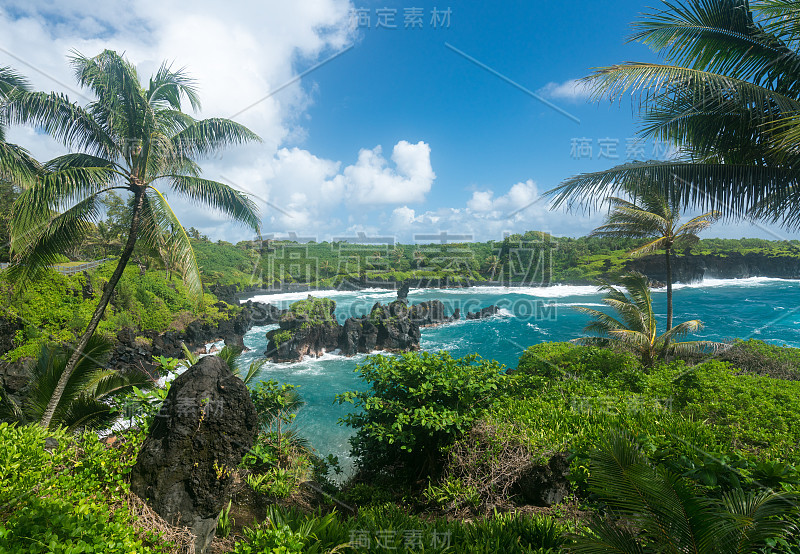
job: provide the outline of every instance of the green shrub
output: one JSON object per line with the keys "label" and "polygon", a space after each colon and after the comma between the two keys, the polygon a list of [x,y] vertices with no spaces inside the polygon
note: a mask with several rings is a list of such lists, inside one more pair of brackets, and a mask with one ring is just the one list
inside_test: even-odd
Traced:
{"label": "green shrub", "polygon": [[159,538],[136,527],[136,522],[124,506],[128,488],[124,478],[134,462],[136,449],[141,443],[142,437],[131,437],[126,445],[120,448],[107,448],[95,435],[87,434],[78,440],[60,431],[47,431],[36,425],[19,427],[0,423],[0,553],[37,553],[52,552],[61,554],[84,552],[129,553],[170,552],[171,544],[161,544]]}
{"label": "green shrub", "polygon": [[445,449],[471,427],[473,423],[493,403],[499,385],[506,377],[501,373],[502,367],[498,362],[482,360],[476,354],[455,360],[449,353],[443,351],[438,353],[409,353],[394,357],[380,356],[372,357],[356,370],[372,389],[362,392],[349,392],[336,396],[339,403],[353,403],[360,411],[348,415],[339,421],[357,430],[351,442],[360,467],[369,472],[389,471],[393,468],[401,469],[407,476],[418,475],[437,466]]}
{"label": "green shrub", "polygon": [[551,343],[538,344],[527,348],[520,357],[517,370],[523,373],[551,379],[580,378],[585,379],[605,379],[611,376],[628,382],[631,386],[640,387],[641,383],[637,375],[641,373],[641,363],[633,354],[626,352],[618,352],[605,348],[590,346],[579,346],[568,343]]}

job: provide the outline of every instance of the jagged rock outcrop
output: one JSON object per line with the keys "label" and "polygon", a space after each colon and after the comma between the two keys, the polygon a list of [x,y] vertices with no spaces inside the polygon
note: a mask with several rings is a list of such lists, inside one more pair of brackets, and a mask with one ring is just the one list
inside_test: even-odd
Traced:
{"label": "jagged rock outcrop", "polygon": [[[111,367],[121,369],[133,367],[146,370],[151,373],[157,369],[151,357],[156,356],[180,358],[184,356],[182,343],[193,352],[204,351],[206,344],[222,340],[228,345],[244,348],[243,337],[254,325],[265,325],[279,322],[281,316],[287,312],[269,304],[249,302],[241,305],[241,310],[227,319],[217,322],[195,320],[188,323],[182,331],[171,330],[163,333],[148,331],[140,331],[128,328],[122,329],[117,335],[117,341],[110,362]],[[217,307],[223,312],[230,312],[230,306],[218,302]]]}
{"label": "jagged rock outcrop", "polygon": [[492,305],[475,312],[467,312],[466,319],[471,320],[483,319],[491,317],[496,315],[499,313],[499,309],[496,305]]}
{"label": "jagged rock outcrop", "polygon": [[222,360],[210,356],[203,359],[173,381],[168,395],[143,444],[131,474],[131,489],[168,522],[188,527],[196,537],[195,551],[201,554],[207,552],[216,528],[218,514],[230,497],[234,471],[254,442],[258,427],[256,411],[246,387],[230,370]]}
{"label": "jagged rock outcrop", "polygon": [[350,356],[360,353],[368,353],[375,350],[404,351],[419,350],[421,336],[420,327],[438,325],[456,320],[461,316],[457,309],[453,316],[447,316],[445,304],[435,300],[408,307],[406,298],[401,297],[388,304],[375,303],[368,315],[348,318],[341,326],[334,316],[335,302],[328,299],[316,299],[310,296],[307,300],[293,304],[288,313],[281,317],[280,328],[267,333],[269,343],[265,355],[277,362],[301,361],[305,355],[319,356],[325,352],[340,350],[343,355]]}
{"label": "jagged rock outcrop", "polygon": [[327,351],[332,351],[338,348],[341,329],[334,315],[335,302],[328,299],[316,299],[310,296],[307,300],[295,303],[289,311],[280,318],[279,329],[268,332],[266,336],[269,340],[266,355],[277,362],[291,362],[300,361],[307,355],[318,357]]}
{"label": "jagged rock outcrop", "polygon": [[460,309],[455,310],[453,316],[446,316],[446,306],[439,300],[433,300],[414,305],[410,308],[409,317],[413,322],[422,327],[433,326],[451,322],[460,319]]}

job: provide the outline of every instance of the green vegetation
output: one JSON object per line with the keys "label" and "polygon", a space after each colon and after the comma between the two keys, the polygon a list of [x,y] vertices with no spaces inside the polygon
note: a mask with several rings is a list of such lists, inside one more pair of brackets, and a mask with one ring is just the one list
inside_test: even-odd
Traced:
{"label": "green vegetation", "polygon": [[[136,387],[147,390],[153,383],[149,375],[135,370],[124,372],[105,367],[112,344],[98,337],[92,337],[68,381],[64,393],[57,405],[49,427],[55,429],[62,426],[71,432],[83,429],[102,430],[108,429],[119,417],[119,399],[132,391]],[[21,405],[17,405],[11,397],[0,398],[0,420],[35,423],[41,420],[43,411],[48,404],[67,362],[69,351],[51,345],[43,348],[35,364],[30,371],[30,381]]]}
{"label": "green vegetation", "polygon": [[[23,325],[14,340],[13,349],[4,354],[4,359],[10,361],[37,356],[41,348],[52,342],[71,343],[77,339],[88,323],[113,270],[113,263],[108,263],[89,273],[67,276],[49,270],[47,279],[35,281],[22,290],[9,283],[4,272],[0,272],[0,306],[9,320],[20,319]],[[103,319],[98,326],[98,334],[111,341],[120,330],[126,327],[139,331],[163,332],[170,330],[182,330],[194,318],[216,323],[227,316],[218,309],[215,296],[205,293],[203,304],[197,308],[191,295],[180,278],[166,276],[155,270],[142,273],[135,267],[128,267],[122,275]]]}
{"label": "green vegetation", "polygon": [[446,351],[433,354],[425,352],[420,354],[410,353],[394,358],[379,356],[372,358],[358,369],[364,381],[372,387],[369,391],[346,393],[337,397],[338,403],[351,403],[360,410],[344,418],[343,423],[356,429],[356,436],[351,440],[354,454],[358,456],[361,469],[369,474],[380,474],[386,472],[411,478],[434,471],[443,457],[445,450],[481,416],[493,398],[503,377],[501,373],[502,366],[493,361],[482,360],[476,355],[454,360]]}
{"label": "green vegetation", "polygon": [[141,553],[169,553],[176,545],[167,542],[154,531],[148,531],[137,525],[129,506],[129,489],[125,478],[135,460],[137,450],[143,437],[139,435],[129,435],[120,439],[118,447],[108,448],[91,432],[77,438],[62,431],[45,430],[37,425],[21,427],[0,423],[0,552],[9,554],[18,552],[67,554],[76,552]]}

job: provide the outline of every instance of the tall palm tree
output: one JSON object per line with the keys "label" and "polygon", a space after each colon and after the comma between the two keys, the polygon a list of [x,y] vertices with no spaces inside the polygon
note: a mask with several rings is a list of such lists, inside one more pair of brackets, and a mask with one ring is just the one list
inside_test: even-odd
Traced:
{"label": "tall palm tree", "polygon": [[607,198],[611,208],[605,224],[593,231],[590,236],[598,236],[654,239],[628,253],[633,256],[640,256],[661,250],[665,252],[666,283],[667,291],[667,329],[671,329],[673,320],[673,285],[671,256],[675,248],[688,246],[699,241],[698,233],[712,225],[721,216],[718,211],[709,211],[680,225],[681,207],[672,197],[667,197],[654,187],[646,184],[629,191],[633,202],[616,197]]}
{"label": "tall palm tree", "polygon": [[652,463],[628,436],[615,433],[590,454],[589,490],[607,505],[611,518],[594,517],[588,526],[591,533],[583,533],[567,551],[578,554],[640,554],[644,552],[714,554],[736,554],[762,551],[768,540],[780,538],[798,530],[790,518],[797,513],[798,493],[777,493],[767,490],[756,493],[745,493],[740,488],[724,493],[720,499],[701,496],[690,481]]}
{"label": "tall palm tree", "polygon": [[493,254],[486,259],[485,264],[487,269],[490,273],[493,280],[497,271],[500,266],[500,261],[498,257]]}
{"label": "tall palm tree", "polygon": [[664,63],[632,62],[601,68],[585,79],[596,98],[619,99],[632,93],[641,114],[641,137],[670,143],[680,153],[675,159],[664,161],[634,161],[608,170],[574,176],[547,193],[554,198],[553,208],[563,204],[593,209],[601,199],[626,186],[653,181],[685,206],[723,210],[726,216],[747,216],[781,223],[788,228],[800,227],[800,46],[800,14],[795,0],[664,0],[662,10],[645,13],[635,25],[631,40],[642,42],[665,58]]}
{"label": "tall palm tree", "polygon": [[585,328],[584,332],[599,335],[580,338],[575,341],[585,345],[600,345],[617,344],[636,353],[645,367],[650,367],[658,360],[669,354],[694,354],[709,349],[716,349],[718,344],[708,341],[675,342],[675,339],[685,336],[689,333],[702,329],[703,325],[700,320],[691,320],[678,324],[659,335],[657,331],[657,323],[653,310],[650,290],[647,278],[639,272],[631,272],[620,278],[624,291],[602,280],[600,290],[607,293],[602,302],[617,312],[618,318],[588,307],[579,306],[575,309],[594,318]]}
{"label": "tall palm tree", "polygon": [[257,209],[248,196],[216,181],[201,178],[197,159],[228,145],[260,140],[244,126],[225,119],[197,120],[181,111],[184,99],[196,110],[200,105],[194,82],[182,70],[174,71],[165,62],[144,88],[132,63],[108,49],[92,59],[76,53],[70,58],[78,84],[89,89],[97,99],[82,108],[61,94],[27,93],[11,97],[5,109],[9,122],[36,124],[76,152],[53,159],[44,166],[50,172],[21,194],[14,208],[12,248],[15,260],[9,273],[21,284],[38,276],[58,259],[59,253],[84,240],[92,221],[98,220],[102,194],[116,190],[128,191],[132,197],[129,233],[117,264],[86,329],[78,341],[40,423],[47,427],[74,369],[101,319],[113,292],[138,242],[147,247],[170,253],[170,266],[180,272],[189,289],[201,298],[202,288],[195,257],[186,233],[158,186],[165,185],[178,195],[221,212],[259,232]]}
{"label": "tall palm tree", "polygon": [[[154,385],[153,380],[145,373],[133,370],[123,372],[103,367],[112,350],[112,343],[93,335],[69,378],[49,424],[50,429],[61,425],[72,431],[84,429],[109,429],[121,414],[113,408],[113,400],[131,392],[133,388],[148,389]],[[0,419],[23,423],[40,421],[52,398],[71,354],[65,348],[54,345],[47,345],[42,348],[36,364],[30,369],[30,384],[21,404],[17,404],[9,397],[4,397],[0,403]]]}

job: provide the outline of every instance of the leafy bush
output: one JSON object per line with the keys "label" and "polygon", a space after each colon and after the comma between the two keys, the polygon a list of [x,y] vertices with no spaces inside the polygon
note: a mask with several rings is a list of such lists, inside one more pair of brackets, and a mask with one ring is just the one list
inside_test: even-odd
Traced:
{"label": "leafy bush", "polygon": [[482,360],[476,354],[455,360],[447,351],[436,353],[408,353],[397,357],[377,356],[369,358],[367,363],[357,368],[363,380],[371,385],[371,390],[363,392],[349,392],[336,396],[339,403],[351,403],[361,410],[348,415],[340,421],[357,430],[351,442],[361,468],[369,472],[380,472],[399,465],[408,477],[434,469],[446,448],[471,427],[473,423],[494,401],[498,387],[505,377],[501,372],[502,368],[497,362]]}
{"label": "leafy bush", "polygon": [[61,431],[47,431],[36,425],[19,427],[0,423],[0,553],[37,553],[52,552],[62,554],[81,552],[128,553],[170,552],[171,544],[162,544],[158,537],[141,530],[125,506],[125,498],[129,491],[124,477],[130,470],[142,437],[131,437],[121,448],[108,448],[94,435],[88,434],[77,440]]}
{"label": "leafy bush", "polygon": [[604,379],[610,376],[635,383],[642,368],[641,363],[635,356],[628,352],[620,352],[593,346],[582,347],[569,343],[550,343],[538,344],[527,348],[520,357],[517,370],[521,372],[550,379],[578,378],[587,379]]}

